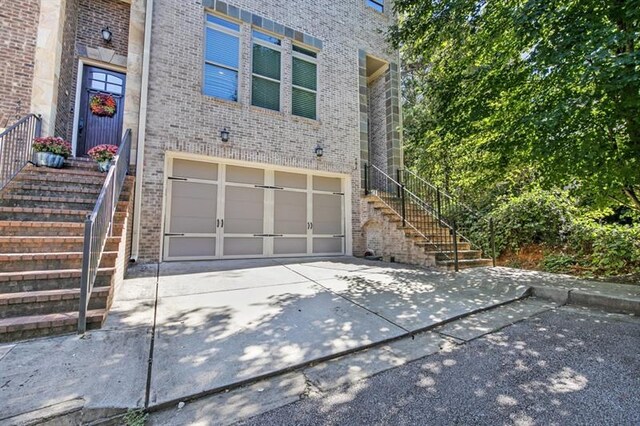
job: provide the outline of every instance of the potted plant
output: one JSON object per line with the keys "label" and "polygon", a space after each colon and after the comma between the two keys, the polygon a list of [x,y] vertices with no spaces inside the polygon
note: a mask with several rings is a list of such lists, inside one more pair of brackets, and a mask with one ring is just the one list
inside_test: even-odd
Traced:
{"label": "potted plant", "polygon": [[64,164],[64,160],[71,155],[71,144],[60,137],[55,137],[50,136],[35,138],[32,146],[34,151],[33,162],[36,166],[43,166],[55,168],[62,168]]}
{"label": "potted plant", "polygon": [[103,144],[94,147],[89,150],[88,155],[98,163],[99,169],[102,172],[107,172],[111,166],[111,162],[118,150],[118,147],[114,145]]}

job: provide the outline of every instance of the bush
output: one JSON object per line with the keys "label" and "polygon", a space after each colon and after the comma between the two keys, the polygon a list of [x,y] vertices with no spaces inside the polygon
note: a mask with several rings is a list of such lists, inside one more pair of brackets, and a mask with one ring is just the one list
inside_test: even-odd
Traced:
{"label": "bush", "polygon": [[596,273],[604,275],[616,275],[640,270],[640,225],[601,224],[587,219],[577,220],[573,227],[570,240],[570,245],[580,256],[584,257],[587,264],[596,270]]}
{"label": "bush", "polygon": [[498,202],[496,207],[490,214],[496,224],[495,231],[496,251],[500,253],[506,250],[516,250],[520,247],[529,244],[559,245],[565,242],[574,219],[575,209],[572,202],[566,193],[559,191],[548,191],[535,188],[516,196],[505,197]]}

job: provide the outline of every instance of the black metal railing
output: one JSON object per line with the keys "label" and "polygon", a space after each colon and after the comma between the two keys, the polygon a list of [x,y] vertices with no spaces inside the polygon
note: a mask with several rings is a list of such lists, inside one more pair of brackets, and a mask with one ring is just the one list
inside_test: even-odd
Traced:
{"label": "black metal railing", "polygon": [[484,253],[491,254],[494,267],[496,263],[495,237],[493,220],[487,218],[458,199],[445,191],[437,187],[409,170],[398,170],[399,179],[407,189],[418,196],[425,208],[431,211],[441,223],[455,231],[461,241],[469,245],[471,249],[480,250]]}
{"label": "black metal railing", "polygon": [[424,243],[425,247],[440,254],[446,260],[453,260],[457,270],[457,235],[454,228],[448,226],[448,224],[438,219],[433,210],[421,200],[418,194],[414,193],[402,183],[400,174],[395,180],[374,165],[365,165],[365,192],[377,196],[384,204],[395,212],[401,218],[403,227]]}
{"label": "black metal railing", "polygon": [[[425,246],[438,253],[440,257],[454,262],[454,270],[459,270],[460,247],[480,250],[485,253],[492,253],[493,265],[496,264],[493,221],[486,219],[473,210],[450,195],[408,170],[398,170],[395,179],[374,165],[365,164],[365,194],[374,194],[401,218],[403,227],[411,230],[425,242]],[[489,235],[489,239],[483,244],[474,243],[476,235]],[[485,225],[488,229],[482,229]]]}
{"label": "black metal railing", "polygon": [[0,134],[0,190],[30,161],[32,160],[33,152],[32,145],[34,138],[41,136],[41,116],[34,114],[27,114]]}
{"label": "black metal railing", "polygon": [[116,155],[113,160],[92,213],[88,214],[85,223],[81,287],[78,327],[79,333],[85,333],[87,324],[87,315],[89,302],[106,242],[109,236],[113,235],[114,219],[120,194],[129,168],[131,141],[131,130],[127,128]]}

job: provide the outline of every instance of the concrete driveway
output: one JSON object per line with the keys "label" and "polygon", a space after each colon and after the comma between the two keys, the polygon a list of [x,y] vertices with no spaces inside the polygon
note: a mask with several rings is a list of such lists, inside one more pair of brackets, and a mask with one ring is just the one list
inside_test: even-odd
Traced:
{"label": "concrete driveway", "polygon": [[157,308],[149,404],[156,405],[176,401],[183,397],[212,391],[396,338],[467,313],[522,297],[527,287],[513,282],[472,278],[462,281],[451,274],[347,258],[317,260],[269,260],[168,263],[160,265],[157,288]]}
{"label": "concrete driveway", "polygon": [[[481,268],[450,273],[345,257],[341,258],[199,262],[136,265],[118,293],[104,327],[81,336],[69,335],[0,345],[0,423],[14,424],[15,416],[40,417],[83,406],[83,412],[112,413],[132,408],[156,407],[195,397],[379,344],[478,311],[518,299],[532,289],[534,294],[563,303],[597,302],[611,307],[613,301],[621,302],[620,307],[640,312],[640,287],[586,282],[565,276],[502,268]],[[407,340],[412,346],[425,344],[417,338]]]}

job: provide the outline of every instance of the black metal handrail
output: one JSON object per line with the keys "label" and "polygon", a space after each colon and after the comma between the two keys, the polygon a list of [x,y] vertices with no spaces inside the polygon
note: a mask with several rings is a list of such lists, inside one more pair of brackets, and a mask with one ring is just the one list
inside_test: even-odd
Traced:
{"label": "black metal handrail", "polygon": [[35,137],[40,137],[41,133],[41,116],[36,114],[28,114],[9,127],[0,134],[0,190],[5,187],[14,176],[21,171],[28,162],[32,160],[33,152],[32,144]]}
{"label": "black metal handrail", "polygon": [[[496,266],[496,259],[494,225],[493,219],[488,219],[450,194],[427,181],[410,170],[398,170],[398,178],[408,190],[417,195],[426,208],[434,213],[440,222],[453,230],[455,226],[458,237],[475,249],[481,250],[486,253],[491,252],[493,265]],[[478,241],[478,235],[489,235],[488,241]]]}
{"label": "black metal handrail", "polygon": [[454,227],[450,227],[447,223],[440,220],[432,209],[422,201],[419,195],[410,190],[398,179],[394,179],[374,165],[365,165],[365,193],[375,195],[401,218],[403,227],[409,228],[425,241],[433,250],[441,254],[447,260],[453,260],[457,271],[457,242],[458,236]]}
{"label": "black metal handrail", "polygon": [[127,128],[116,155],[113,160],[92,213],[88,214],[85,223],[80,302],[78,324],[78,333],[85,333],[87,324],[87,315],[89,302],[98,271],[107,238],[113,234],[114,217],[122,188],[129,168],[131,141],[131,130]]}

